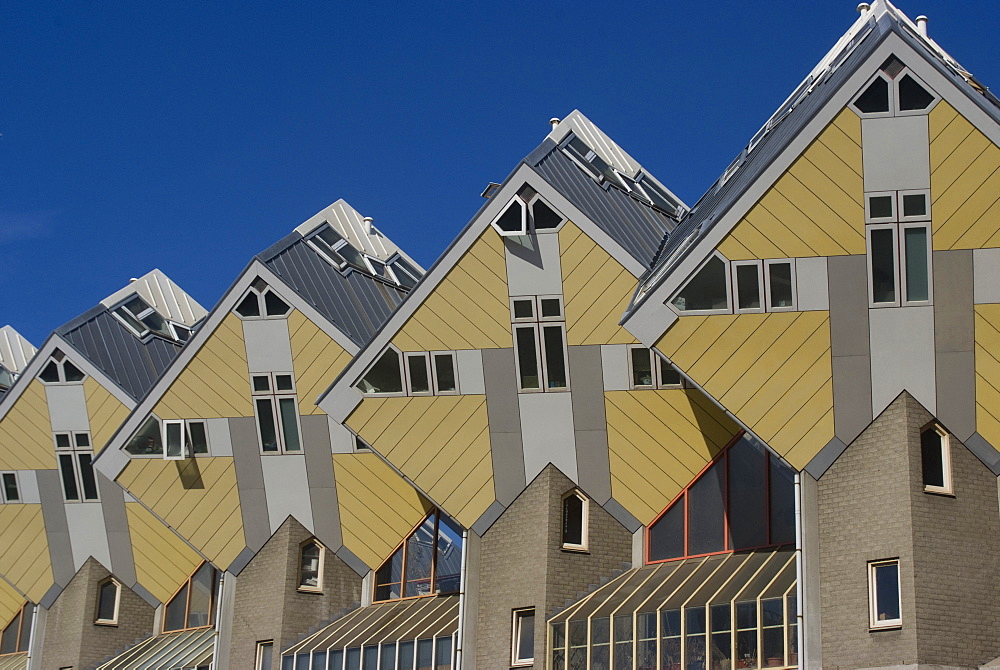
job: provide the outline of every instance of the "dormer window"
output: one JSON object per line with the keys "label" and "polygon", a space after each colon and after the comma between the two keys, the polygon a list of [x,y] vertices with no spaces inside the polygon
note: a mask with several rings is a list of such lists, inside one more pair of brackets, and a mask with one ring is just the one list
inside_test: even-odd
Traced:
{"label": "dormer window", "polygon": [[192,332],[188,327],[164,318],[139,295],[135,294],[111,310],[113,315],[141,339],[154,334],[164,338],[183,343],[189,339]]}
{"label": "dormer window", "polygon": [[245,319],[272,318],[281,318],[286,317],[292,308],[281,298],[262,280],[258,278],[253,283],[250,289],[239,302],[234,310],[236,314]]}
{"label": "dormer window", "polygon": [[39,374],[38,379],[44,383],[49,384],[72,383],[82,382],[86,378],[86,374],[66,358],[64,354],[57,348],[53,353],[52,357]]}
{"label": "dormer window", "polygon": [[410,289],[423,274],[397,255],[388,262],[360,252],[328,223],[324,223],[305,239],[328,263],[343,271],[350,267]]}
{"label": "dormer window", "polygon": [[851,105],[858,114],[864,117],[891,117],[926,113],[939,98],[909,70],[894,54],[885,61],[879,71],[862,90]]}

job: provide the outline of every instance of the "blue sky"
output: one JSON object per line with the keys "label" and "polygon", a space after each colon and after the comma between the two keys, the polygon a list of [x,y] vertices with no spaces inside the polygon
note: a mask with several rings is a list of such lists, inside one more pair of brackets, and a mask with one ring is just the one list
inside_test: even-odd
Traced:
{"label": "blue sky", "polygon": [[[857,17],[852,0],[786,2],[528,3],[104,3],[100,2],[8,3],[0,13],[0,100],[0,326],[8,322],[38,346],[51,331],[136,277],[158,266],[209,309],[252,256],[336,199],[343,197],[427,267],[483,203],[479,195],[489,181],[499,181],[548,133],[548,119],[579,108],[690,205],[709,186],[774,110]],[[896,4],[911,17],[927,13],[931,36],[982,81],[1000,89],[1000,51],[996,46],[1000,1],[901,0]]]}

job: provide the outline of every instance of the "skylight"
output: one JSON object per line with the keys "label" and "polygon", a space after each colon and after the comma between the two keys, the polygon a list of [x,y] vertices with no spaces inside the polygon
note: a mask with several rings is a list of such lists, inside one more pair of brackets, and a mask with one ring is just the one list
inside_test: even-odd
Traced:
{"label": "skylight", "polygon": [[132,331],[134,335],[141,339],[154,335],[183,344],[189,339],[193,330],[187,326],[165,319],[138,294],[134,294],[111,310],[114,316]]}
{"label": "skylight", "polygon": [[407,289],[411,288],[422,275],[417,269],[397,255],[387,262],[358,251],[355,247],[328,223],[324,223],[306,237],[307,242],[328,262],[339,270],[344,271],[351,268],[382,279]]}

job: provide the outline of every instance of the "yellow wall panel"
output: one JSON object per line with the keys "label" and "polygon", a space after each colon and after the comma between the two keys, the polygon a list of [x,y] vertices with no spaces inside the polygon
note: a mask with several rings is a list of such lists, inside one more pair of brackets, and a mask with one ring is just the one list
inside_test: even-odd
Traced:
{"label": "yellow wall panel", "polygon": [[429,503],[375,454],[338,454],[333,456],[334,468],[344,545],[371,568],[376,569],[432,507]]}
{"label": "yellow wall panel", "polygon": [[295,310],[288,316],[288,324],[296,387],[299,400],[300,413],[304,415],[323,414],[322,410],[314,402],[351,360],[351,355],[299,311]]}
{"label": "yellow wall panel", "polygon": [[690,374],[693,379],[782,456],[794,459],[793,466],[802,467],[833,437],[832,363],[828,311],[683,317],[668,330],[655,346]]}
{"label": "yellow wall panel", "polygon": [[201,557],[173,532],[139,503],[126,503],[126,511],[137,577],[137,581],[160,601],[165,602],[171,597],[201,562]]}
{"label": "yellow wall panel", "polygon": [[0,422],[0,470],[54,469],[57,467],[54,452],[52,429],[44,386],[36,379],[31,382]]}
{"label": "yellow wall panel", "polygon": [[233,314],[228,314],[171,385],[153,410],[161,419],[241,417],[253,415],[250,394],[248,365],[241,321]]}
{"label": "yellow wall panel", "polygon": [[862,163],[860,118],[845,108],[826,128],[723,240],[718,248],[730,260],[824,256],[865,253]]}
{"label": "yellow wall panel", "polygon": [[92,441],[96,451],[100,451],[129,414],[130,410],[98,382],[89,376],[84,382],[85,399],[90,425]]}
{"label": "yellow wall panel", "polygon": [[10,504],[0,506],[0,529],[2,529],[2,545],[0,545],[0,574],[33,602],[38,602],[53,584],[51,566],[41,504]]}
{"label": "yellow wall panel", "polygon": [[220,568],[226,568],[245,546],[233,457],[210,457],[175,461],[156,459],[132,459],[118,478],[118,482]]}
{"label": "yellow wall panel", "polygon": [[643,523],[648,524],[740,430],[736,424],[696,389],[606,391],[605,397],[609,442],[613,497]]}
{"label": "yellow wall panel", "polygon": [[942,100],[930,114],[929,123],[931,138],[930,144],[933,245],[936,250],[1000,247],[1000,237],[997,233],[997,216],[1000,212],[1000,147],[994,144],[951,106]]}
{"label": "yellow wall panel", "polygon": [[25,603],[23,596],[18,592],[7,582],[0,579],[0,626],[5,626],[21,608]]}
{"label": "yellow wall panel", "polygon": [[977,431],[994,446],[1000,448],[1000,305],[975,305],[975,350]]}
{"label": "yellow wall panel", "polygon": [[457,350],[462,349],[505,348],[512,346],[506,276],[506,265],[502,238],[489,226],[402,327],[392,342],[403,351]]}

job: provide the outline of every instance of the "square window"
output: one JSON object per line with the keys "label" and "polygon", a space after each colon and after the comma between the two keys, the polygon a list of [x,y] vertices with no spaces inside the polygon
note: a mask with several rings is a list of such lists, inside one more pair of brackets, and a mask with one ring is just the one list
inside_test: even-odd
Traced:
{"label": "square window", "polygon": [[269,375],[254,375],[252,378],[253,390],[255,393],[262,392],[270,392],[270,382]]}
{"label": "square window", "polygon": [[903,218],[927,215],[927,199],[925,195],[920,194],[914,195],[903,195]]}
{"label": "square window", "polygon": [[896,221],[896,193],[893,191],[889,192],[879,192],[866,194],[865,202],[866,208],[866,221],[869,223],[879,223]]}
{"label": "square window", "polygon": [[540,298],[541,316],[542,319],[551,318],[562,318],[562,311],[561,300],[558,298]]}
{"label": "square window", "polygon": [[288,374],[277,374],[275,377],[275,387],[277,391],[294,391],[294,383],[292,375]]}
{"label": "square window", "polygon": [[534,640],[535,612],[534,608],[513,610],[512,641],[512,653],[511,664],[515,666],[531,665],[534,660]]}
{"label": "square window", "polygon": [[515,320],[524,319],[534,319],[534,299],[515,299],[512,301],[513,309],[513,317]]}
{"label": "square window", "polygon": [[872,629],[901,627],[901,603],[899,569],[899,559],[893,559],[869,563],[869,576],[870,625]]}

